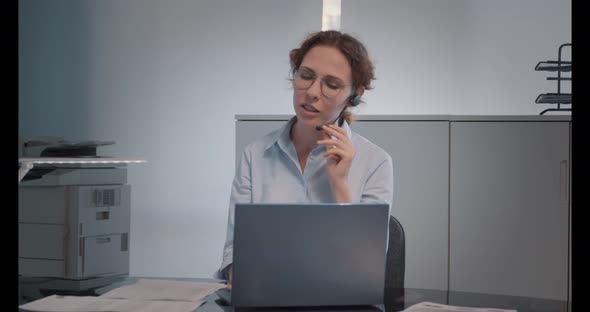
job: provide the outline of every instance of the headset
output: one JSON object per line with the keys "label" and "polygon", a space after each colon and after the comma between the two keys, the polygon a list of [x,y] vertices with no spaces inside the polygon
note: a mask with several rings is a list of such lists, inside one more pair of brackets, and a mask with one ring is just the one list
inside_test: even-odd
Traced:
{"label": "headset", "polygon": [[355,107],[359,105],[360,101],[360,95],[354,93],[349,97],[349,101],[351,105],[351,106]]}

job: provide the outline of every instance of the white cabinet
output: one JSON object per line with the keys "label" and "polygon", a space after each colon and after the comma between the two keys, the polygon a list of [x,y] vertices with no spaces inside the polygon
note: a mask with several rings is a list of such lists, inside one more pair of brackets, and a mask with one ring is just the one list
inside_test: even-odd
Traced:
{"label": "white cabinet", "polygon": [[[352,124],[352,129],[386,150],[392,156],[394,175],[394,198],[392,214],[400,220],[406,232],[406,287],[491,293],[565,300],[568,298],[570,172],[570,116],[387,116],[365,115]],[[236,125],[236,163],[245,145],[255,139],[283,125],[291,116],[254,116],[238,115]]]}
{"label": "white cabinet", "polygon": [[468,291],[567,300],[568,275],[569,173],[569,122],[494,121],[490,122],[451,122],[450,203],[450,291]]}

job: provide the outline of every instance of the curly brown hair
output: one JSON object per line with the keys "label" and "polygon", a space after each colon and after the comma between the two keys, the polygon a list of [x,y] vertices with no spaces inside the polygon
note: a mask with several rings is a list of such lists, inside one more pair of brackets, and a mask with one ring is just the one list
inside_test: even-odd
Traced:
{"label": "curly brown hair", "polygon": [[[305,56],[311,48],[321,45],[335,47],[345,56],[351,66],[353,85],[354,90],[362,86],[366,90],[374,89],[370,82],[375,79],[374,70],[374,66],[364,45],[358,40],[349,34],[338,31],[329,30],[312,33],[308,36],[299,47],[291,50],[289,54],[291,69],[291,77],[298,70]],[[346,109],[341,116],[350,124],[352,121],[352,114]]]}

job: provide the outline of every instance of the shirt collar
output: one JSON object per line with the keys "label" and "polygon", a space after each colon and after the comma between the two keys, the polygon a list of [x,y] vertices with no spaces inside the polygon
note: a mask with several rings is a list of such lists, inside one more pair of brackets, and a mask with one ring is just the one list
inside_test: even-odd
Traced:
{"label": "shirt collar", "polygon": [[[275,133],[274,137],[272,137],[268,144],[265,146],[265,150],[270,148],[275,144],[277,144],[283,148],[287,146],[292,143],[290,137],[290,131],[292,126],[298,118],[294,115],[280,130]],[[350,127],[346,120],[344,119],[341,127],[345,130],[349,139],[351,138],[352,132]]]}

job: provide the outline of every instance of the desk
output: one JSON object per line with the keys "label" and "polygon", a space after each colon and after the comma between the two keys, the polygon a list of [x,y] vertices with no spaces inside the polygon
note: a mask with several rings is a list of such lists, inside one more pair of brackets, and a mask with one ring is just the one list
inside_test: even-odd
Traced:
{"label": "desk", "polygon": [[[407,288],[405,289],[386,289],[384,307],[385,312],[391,312],[400,311],[410,306],[420,302],[427,301],[451,305],[474,307],[482,307],[506,309],[515,309],[519,312],[566,312],[571,311],[567,302],[563,301],[511,296],[483,294],[464,292],[460,292]],[[232,307],[220,306],[217,301],[218,295],[212,294],[206,303],[199,308],[197,312],[233,312]],[[380,309],[374,308],[375,309],[350,308],[342,307],[344,308],[300,309],[302,310],[288,309],[273,309],[272,311],[279,311],[292,312],[297,311],[314,312],[321,311],[326,312],[355,311],[359,312],[380,311]],[[244,309],[244,312],[256,311],[256,309]],[[258,311],[270,312],[269,309],[258,309]]]}
{"label": "desk", "polygon": [[[567,312],[572,310],[566,301],[551,300],[535,298],[463,292],[408,288],[400,289],[386,288],[384,304],[385,308],[385,312],[393,312],[400,311],[414,304],[425,301],[440,303],[450,305],[454,305],[476,307],[485,307],[505,309],[515,309],[519,312]],[[233,312],[233,308],[225,306],[219,304],[219,298],[215,293],[209,296],[207,302],[197,309],[197,312]],[[327,308],[323,309],[301,309],[306,312],[315,311],[333,312],[338,311],[378,311],[377,309],[339,308]],[[139,277],[130,277],[124,281],[95,291],[99,295],[119,286],[133,283],[139,279]],[[198,278],[174,278],[174,280],[201,281],[218,281],[218,280]],[[297,310],[291,309],[273,309],[273,311],[293,312]],[[270,312],[270,309],[258,309],[260,311]],[[255,311],[256,309],[244,309],[244,311]]]}
{"label": "desk", "polygon": [[[513,296],[436,290],[408,288],[401,289],[385,288],[384,312],[393,312],[400,311],[419,302],[427,301],[451,305],[475,307],[484,307],[506,309],[515,309],[519,312],[568,312],[572,310],[569,303],[565,301]],[[383,310],[377,308],[339,307],[334,308],[286,309],[272,309],[272,311],[292,312],[296,311],[315,312],[339,312],[344,311],[353,312],[378,312]],[[198,308],[196,312],[235,312],[232,307],[221,305],[220,298],[214,293],[208,297],[208,301]],[[105,287],[94,289],[94,295],[101,295],[113,289],[121,286],[135,283],[138,279],[151,277],[128,277],[124,280]],[[200,278],[161,278],[176,280],[210,282],[219,280]],[[244,312],[259,311],[270,312],[271,309],[243,309]]]}

